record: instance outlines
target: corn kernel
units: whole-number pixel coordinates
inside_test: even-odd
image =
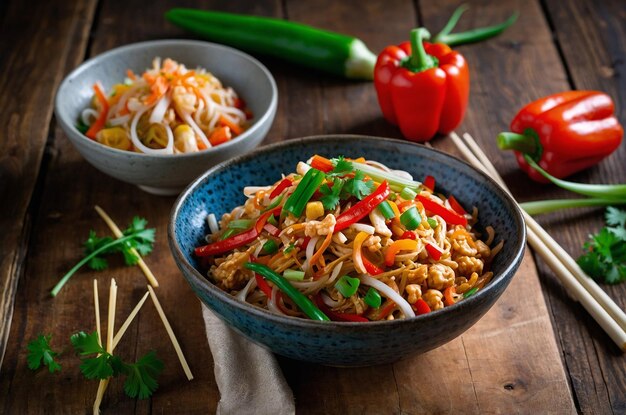
[[[316,202],[311,202],[307,203],[306,208],[306,218],[309,220],[313,220],[318,218],[324,215],[324,208],[322,202],[318,201],[314,201]]]

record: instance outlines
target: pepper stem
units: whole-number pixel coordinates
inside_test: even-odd
[[[497,144],[500,149],[505,150],[515,150],[528,155],[535,160],[539,159],[543,150],[540,140],[535,131],[531,129],[526,129],[523,134],[519,134],[511,132],[503,132],[497,135]]]
[[[426,53],[422,40],[431,38],[428,30],[424,28],[412,29],[410,38],[412,53],[410,57],[406,62],[406,68],[414,72],[421,72],[434,67],[437,67],[437,59]]]

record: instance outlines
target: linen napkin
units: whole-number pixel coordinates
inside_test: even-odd
[[[286,415],[295,413],[295,404],[293,394],[285,379],[274,355],[268,350],[250,341],[232,330],[213,313],[209,308],[202,304],[202,308],[208,342],[214,359],[214,373],[221,397],[217,407],[217,415],[242,414],[259,414]]]

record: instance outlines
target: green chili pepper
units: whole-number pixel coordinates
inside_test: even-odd
[[[304,295],[289,283],[289,281],[266,266],[258,263],[247,262],[243,265],[248,269],[249,269],[267,279],[275,285],[285,294],[290,297],[299,308],[309,317],[314,320],[325,321],[329,321],[329,319],[320,309],[316,307],[310,299]]]
[[[409,230],[415,230],[420,224],[422,219],[420,215],[415,206],[413,206],[401,214],[400,219],[401,223]]]
[[[375,288],[370,287],[367,292],[365,297],[363,298],[365,303],[370,306],[374,308],[376,308],[380,307],[382,300],[380,295],[377,290],[373,289]]]
[[[301,180],[293,193],[292,193],[283,206],[282,212],[288,212],[297,217],[301,216],[308,202],[318,188],[325,179],[325,173],[321,171],[311,168],[304,176]]]
[[[434,229],[438,226],[438,221],[433,218],[428,218],[427,221],[431,228]]]
[[[513,13],[507,20],[500,24],[474,29],[468,31],[457,33],[450,33],[454,28],[464,12],[470,8],[466,5],[460,5],[455,11],[440,33],[433,38],[433,43],[443,43],[452,46],[482,41],[498,35],[503,32],[517,20],[518,12]]]
[[[348,298],[355,294],[360,284],[360,280],[358,278],[354,278],[344,275],[335,283],[335,287],[344,297]]]
[[[376,57],[361,40],[354,37],[319,29],[302,24],[273,18],[181,8],[173,8],[164,15],[172,23],[209,40],[229,45],[245,51],[273,56],[294,63],[348,78],[372,80]]]

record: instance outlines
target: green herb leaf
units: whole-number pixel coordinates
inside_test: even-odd
[[[82,359],[82,362],[80,366],[80,370],[87,379],[105,379],[112,376],[114,372],[110,362],[111,354],[105,353],[93,358],[88,358]]]
[[[40,368],[42,364],[48,367],[50,373],[61,370],[61,365],[54,360],[54,359],[59,353],[53,351],[49,344],[52,335],[40,335],[35,339],[27,344],[28,353],[27,358],[28,367],[32,370],[36,370]]]
[[[138,397],[140,399],[144,399],[151,396],[158,386],[156,379],[163,369],[163,363],[157,358],[155,353],[152,351],[142,357],[134,364],[125,365],[125,372],[128,376],[124,384],[124,389],[127,395],[132,398]]]
[[[321,186],[319,190],[324,196],[321,197],[320,200],[326,210],[333,210],[339,204],[341,191],[345,183],[342,179],[335,177],[333,179],[333,183],[332,188],[327,185]]]
[[[359,200],[363,199],[367,195],[371,194],[375,187],[375,186],[372,180],[364,181],[365,173],[357,169],[353,178],[348,179],[343,187],[344,192],[349,195],[355,196]]]
[[[610,284],[614,284],[626,281],[626,212],[620,210],[615,208],[608,208],[606,214],[607,224],[616,226],[603,228],[595,235],[590,235],[590,240],[585,243],[584,248],[585,253],[578,258],[577,262],[586,273],[595,279]]]
[[[343,176],[348,173],[352,172],[354,169],[353,164],[349,161],[345,160],[345,159],[342,155],[336,159],[333,159],[335,166],[331,172],[326,175],[331,176]]]
[[[95,331],[90,334],[80,331],[71,336],[70,340],[76,351],[81,355],[86,355],[99,353],[103,354],[107,351],[99,344],[98,335]]]

